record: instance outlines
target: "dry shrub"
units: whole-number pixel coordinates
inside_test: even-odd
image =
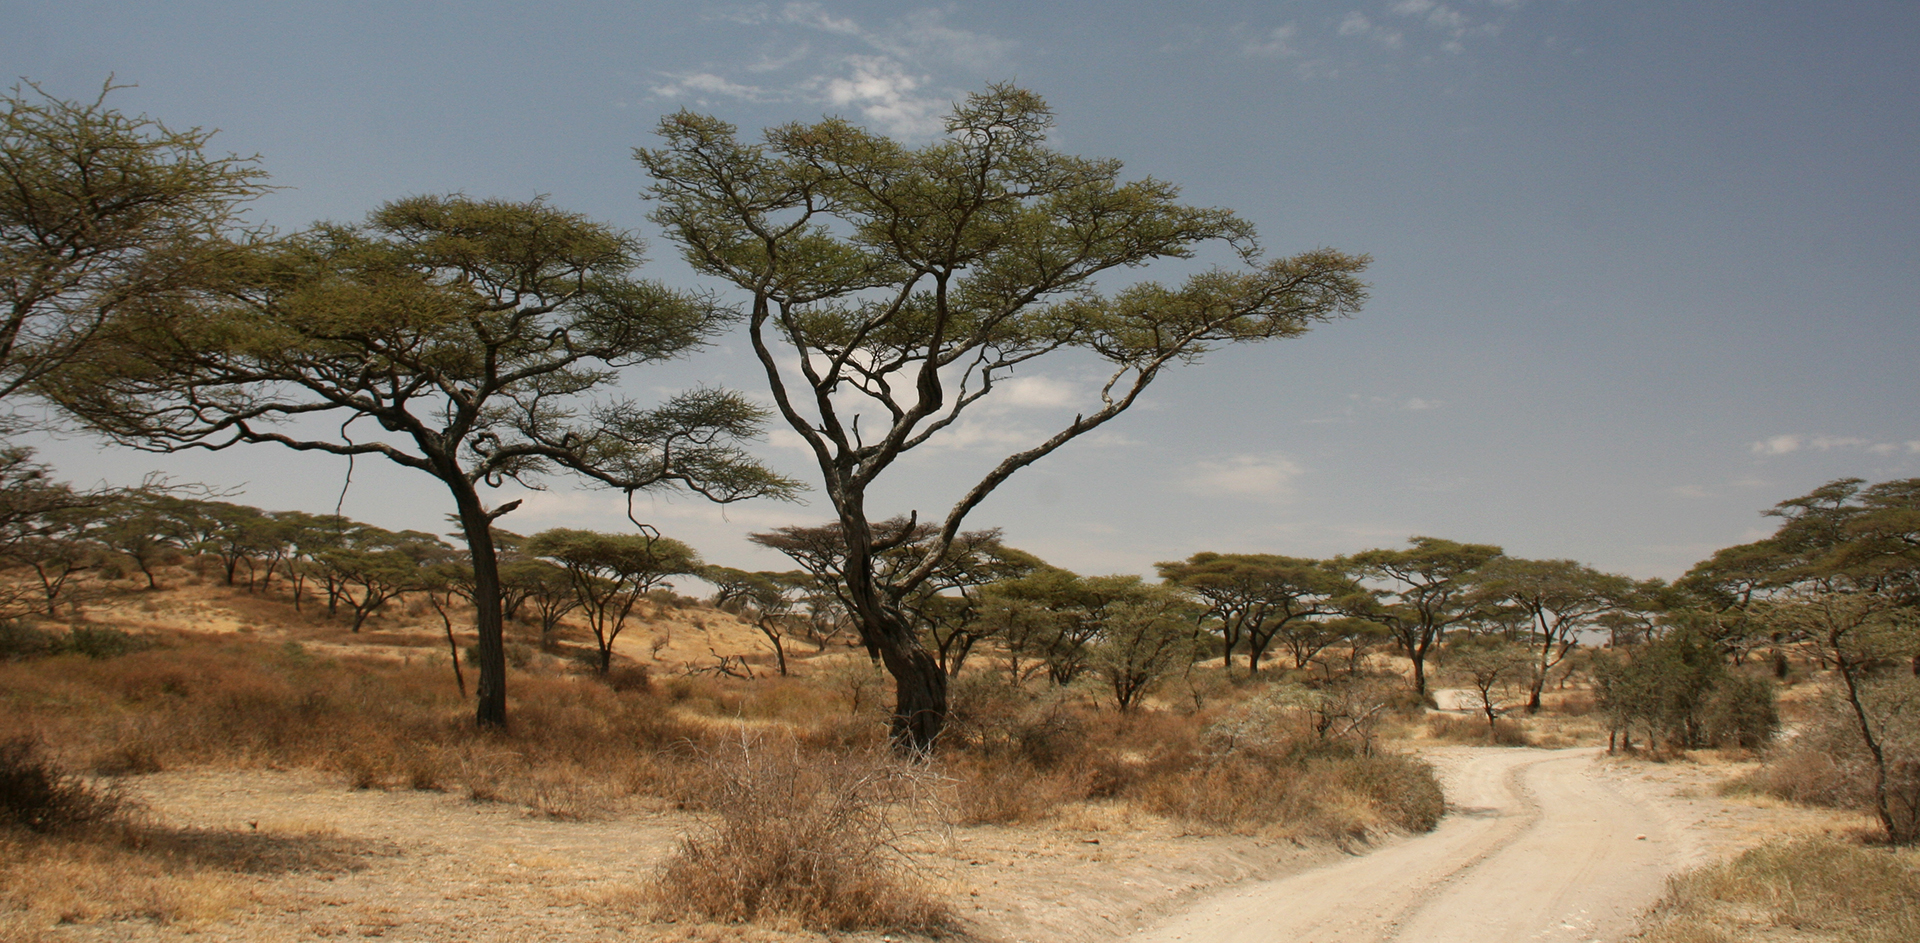
[[[0,737],[28,731],[43,736],[65,754],[88,757],[95,772],[118,775],[200,766],[304,767],[337,773],[347,785],[363,788],[468,789],[476,794],[527,804],[552,816],[588,817],[618,808],[626,796],[649,793],[677,797],[683,790],[677,758],[683,745],[715,737],[705,726],[684,721],[660,697],[645,690],[618,691],[578,676],[516,674],[510,679],[512,728],[502,734],[475,730],[469,701],[460,699],[445,664],[407,664],[377,659],[319,659],[297,644],[270,644],[246,638],[180,635],[168,647],[102,660],[60,654],[31,665],[0,662]]]
[[[29,737],[17,737],[0,743],[0,827],[14,827],[40,833],[73,832],[120,821],[127,809],[124,799],[112,789],[101,789],[60,767],[48,755],[39,740]]]
[[[1863,848],[1826,837],[1765,845],[1729,861],[1672,877],[1667,895],[1647,916],[1641,938],[1651,943],[1693,943],[1697,941],[1751,939],[1777,930],[1780,939],[1841,939],[1863,943],[1907,943],[1920,938],[1920,858],[1915,853]]]
[[[927,772],[878,753],[802,755],[794,743],[774,745],[744,741],[712,762],[713,778],[703,798],[711,819],[698,833],[685,837],[659,873],[652,900],[660,915],[726,922],[792,923],[817,930],[932,929],[946,922],[948,913],[907,868],[899,845],[930,782]]]
[[[1724,786],[1725,792],[1758,792],[1794,802],[1839,808],[1874,809],[1875,763],[1859,733],[1858,720],[1847,703],[1832,691],[1811,707],[1809,720],[1797,734],[1774,747],[1761,768]],[[1880,740],[1887,767],[1886,790],[1894,840],[1911,843],[1920,838],[1920,679],[1907,678],[1864,685],[1861,697]]]
[[[999,754],[985,757],[964,755],[948,760],[942,770],[952,781],[948,800],[956,825],[1002,825],[1037,821],[1055,813],[1063,806],[1086,798],[1088,786],[1071,771],[1060,770],[1042,771],[1029,760],[1014,754]]]
[[[1141,785],[1141,799],[1151,811],[1206,828],[1248,834],[1279,832],[1295,838],[1341,841],[1364,838],[1393,829],[1424,832],[1434,827],[1444,810],[1444,798],[1429,766],[1420,760],[1394,755],[1364,756],[1342,745],[1301,745],[1279,754],[1244,750],[1216,758],[1181,772],[1160,776]]]

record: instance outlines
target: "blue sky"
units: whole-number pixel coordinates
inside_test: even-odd
[[[1920,4],[1527,0],[1160,4],[610,3],[129,3],[0,1],[0,66],[66,97],[90,96],[108,74],[137,85],[114,100],[175,125],[219,128],[219,147],[258,155],[282,190],[256,204],[255,217],[284,229],[359,217],[385,199],[430,191],[553,201],[649,236],[654,277],[698,285],[647,221],[632,153],[662,113],[689,106],[751,128],[835,112],[913,140],[929,134],[949,101],[994,81],[1014,81],[1045,96],[1058,114],[1057,146],[1180,184],[1188,201],[1235,208],[1278,254],[1326,245],[1375,256],[1367,310],[1296,340],[1229,351],[1163,379],[1136,411],[1016,477],[970,519],[1053,562],[1084,572],[1137,571],[1203,550],[1329,555],[1429,535],[1502,544],[1515,555],[1573,558],[1635,576],[1674,576],[1716,548],[1765,533],[1759,510],[1841,475],[1879,480],[1920,474]],[[333,509],[346,462],[257,446],[216,456],[148,456],[75,437],[37,443],[67,477],[130,483],[151,468],[224,487],[265,508]],[[1030,373],[957,438],[898,470],[881,509],[939,511],[1008,446],[1050,430],[1091,393],[1085,364],[1067,360]],[[738,505],[658,498],[638,510],[720,563],[781,566],[743,539],[753,529],[825,519],[824,506]],[[445,500],[432,482],[361,460],[344,511],[384,526],[440,529]],[[618,499],[556,483],[502,523],[526,533],[550,526],[624,527]],[[643,396],[705,381],[758,389],[742,344],[627,380]],[[774,436],[766,456],[797,474],[808,469],[790,437]]]

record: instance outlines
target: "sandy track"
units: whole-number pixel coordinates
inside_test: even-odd
[[[1484,749],[1434,752],[1452,809],[1435,831],[1311,871],[1236,888],[1133,936],[1134,943],[1249,943],[1273,941],[1292,943],[1419,943],[1619,940],[1632,931],[1636,914],[1660,896],[1666,875],[1694,857],[1688,836],[1670,825],[1660,797],[1644,782],[1600,768],[1594,749],[1547,751]]]

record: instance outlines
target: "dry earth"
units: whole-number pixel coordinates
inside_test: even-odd
[[[1079,807],[1040,827],[931,829],[910,849],[923,876],[951,901],[967,936],[982,940],[1060,943],[1116,939],[1138,931],[1145,940],[1441,941],[1458,930],[1484,941],[1620,939],[1674,869],[1721,858],[1774,837],[1860,827],[1856,818],[1715,795],[1713,786],[1741,768],[1718,762],[1653,764],[1609,760],[1591,749],[1555,751],[1413,744],[1440,769],[1453,810],[1434,833],[1350,850],[1184,833],[1171,823],[1105,806]],[[127,922],[49,927],[45,939],[83,941],[261,941],[368,938],[435,943],[513,941],[817,940],[814,934],[780,929],[666,925],[648,921],[638,900],[648,876],[694,820],[683,812],[642,807],[599,821],[557,821],[514,806],[435,792],[350,790],[339,780],[304,771],[186,771],[130,778],[125,783],[158,825],[221,847],[217,859],[253,863],[233,881],[236,906],[196,926]],[[337,623],[287,619],[285,606],[181,581],[165,594],[133,594],[92,610],[95,622],[293,638],[312,648],[445,659],[444,642],[434,613],[397,611],[352,637]],[[765,639],[725,613],[660,607],[620,638],[620,653],[665,672],[696,669],[727,656],[766,654]],[[879,941],[885,934],[852,934],[838,939]]]
[[[1851,821],[1826,814],[1715,798],[1710,789],[1730,768],[1686,763],[1657,765],[1609,761],[1594,752],[1435,746],[1425,751],[1441,770],[1456,808],[1434,833],[1347,853],[1239,838],[1184,835],[1167,824],[1094,806],[1038,828],[969,828],[928,832],[914,850],[923,874],[953,902],[968,935],[983,940],[1055,943],[1114,939],[1146,926],[1140,940],[1609,940],[1621,939],[1673,869],[1721,857],[1772,836],[1845,828]],[[811,933],[652,924],[640,912],[639,889],[691,818],[666,809],[638,809],[604,821],[554,821],[512,806],[429,792],[354,790],[307,772],[164,772],[128,782],[158,824],[253,850],[251,872],[235,876],[241,902],[232,912],[194,927],[134,922],[51,927],[46,939],[84,941],[262,941],[373,937],[399,941],[805,940]]]

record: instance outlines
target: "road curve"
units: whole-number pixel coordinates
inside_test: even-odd
[[[1636,914],[1659,898],[1667,874],[1681,866],[1685,853],[1652,801],[1635,782],[1599,771],[1594,748],[1551,751],[1488,748],[1460,752],[1441,768],[1450,811],[1434,831],[1317,869],[1226,891],[1128,938],[1135,943],[1478,943],[1619,941],[1633,930]]]

